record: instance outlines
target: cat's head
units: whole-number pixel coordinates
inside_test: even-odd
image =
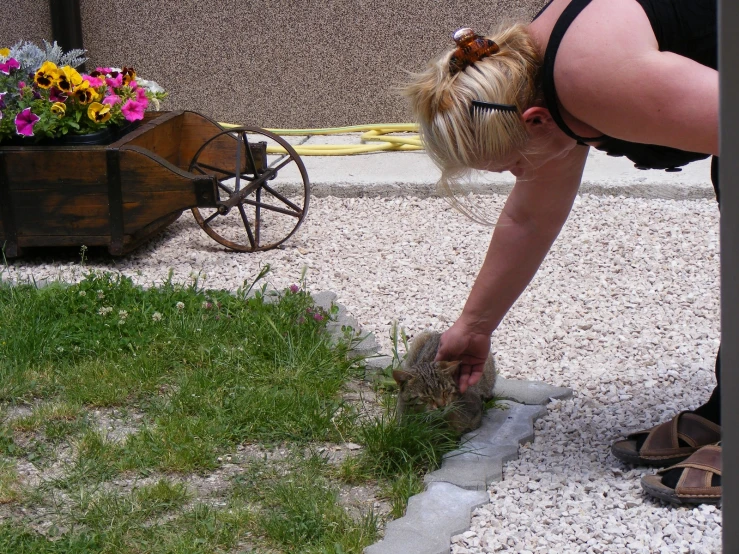
[[[406,407],[411,410],[420,412],[447,407],[457,400],[461,396],[456,378],[459,367],[459,362],[442,362],[420,363],[410,367],[393,371],[393,377],[399,387],[399,394]]]

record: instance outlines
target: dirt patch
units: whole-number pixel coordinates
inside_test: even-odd
[[[24,451],[39,443],[49,446],[41,461],[30,461],[24,457],[15,459],[21,489],[28,491],[19,502],[0,505],[0,521],[21,521],[37,532],[47,536],[56,535],[68,531],[67,516],[75,503],[68,493],[55,487],[54,482],[63,478],[78,454],[74,439],[52,444],[45,440],[43,431],[13,432],[14,443]],[[217,509],[227,506],[235,480],[253,470],[255,464],[263,464],[266,469],[288,468],[292,456],[296,455],[295,447],[288,444],[268,445],[245,443],[236,446],[233,451],[222,453],[217,460],[220,466],[213,471],[187,474],[154,472],[145,475],[124,474],[100,485],[96,492],[115,492],[124,496],[141,487],[153,485],[163,479],[186,486],[192,500],[183,510],[202,502]],[[334,484],[339,490],[338,500],[351,516],[358,519],[371,510],[381,523],[381,532],[391,510],[391,505],[383,496],[377,483],[347,484],[335,479]],[[88,422],[108,440],[121,443],[144,426],[145,414],[132,407],[119,408],[98,408],[82,411]],[[371,384],[357,379],[348,384],[342,398],[355,409],[361,418],[381,417],[385,412],[380,396]],[[348,458],[362,454],[362,445],[350,442],[335,443],[323,442],[302,446],[299,453],[304,456],[319,455],[331,466],[338,468]],[[29,416],[40,406],[41,402],[24,405],[7,407],[3,412],[5,424]],[[236,552],[250,552],[253,545],[247,540],[242,542]]]

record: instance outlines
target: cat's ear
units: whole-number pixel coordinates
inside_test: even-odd
[[[438,370],[442,373],[452,376],[456,375],[458,371],[461,362],[457,361],[452,362],[444,361],[440,361],[435,363]]]
[[[408,381],[412,378],[412,374],[403,370],[399,370],[395,369],[392,374],[394,379],[398,385],[402,384]]]

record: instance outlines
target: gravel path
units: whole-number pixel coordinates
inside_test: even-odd
[[[638,481],[645,468],[631,469],[610,456],[609,445],[625,433],[662,422],[680,410],[695,407],[707,398],[713,386],[713,365],[719,337],[719,284],[718,211],[714,200],[651,200],[583,195],[577,200],[572,216],[536,278],[493,336],[499,368],[504,376],[541,380],[575,389],[574,399],[550,405],[550,414],[538,422],[535,442],[523,448],[519,460],[506,464],[504,480],[490,489],[491,504],[475,512],[471,530],[453,539],[452,552],[718,553],[721,549],[721,511],[711,507],[691,509],[669,507],[643,495]],[[485,253],[491,230],[471,223],[440,199],[364,198],[313,198],[306,224],[281,250],[242,255],[227,252],[201,232],[188,213],[157,239],[122,260],[91,256],[87,267],[121,271],[143,284],[161,283],[171,268],[181,281],[202,270],[206,287],[235,289],[267,262],[273,267],[268,279],[278,289],[297,282],[305,266],[310,291],[332,290],[366,331],[374,332],[385,353],[389,353],[389,327],[395,319],[411,334],[428,327],[443,330],[457,317]],[[77,278],[81,275],[76,254],[61,261],[28,258],[10,263],[5,278]],[[501,208],[503,197],[477,198],[482,208],[494,214]]]

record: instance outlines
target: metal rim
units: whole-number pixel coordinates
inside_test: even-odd
[[[213,175],[216,179],[219,193],[228,197],[218,201],[219,207],[211,214],[205,217],[199,208],[192,208],[193,215],[201,228],[214,240],[235,251],[246,252],[264,251],[277,247],[296,233],[306,216],[310,197],[310,186],[305,166],[294,148],[283,138],[263,129],[254,127],[239,127],[225,130],[212,137],[199,148],[189,166],[189,172]],[[210,143],[229,134],[234,140],[236,156],[233,170],[198,162]],[[275,179],[280,171],[291,163],[295,163],[302,179],[302,202],[293,202],[268,183]],[[250,146],[256,142],[253,137],[261,135],[275,142],[285,149],[286,154],[274,156],[274,160],[268,159],[266,170],[258,174]],[[295,224],[283,238],[264,241],[261,235],[263,211],[274,217],[282,216],[296,220]],[[230,239],[219,233],[214,227],[219,218],[228,215],[232,208],[238,210],[244,230],[243,242]],[[242,145],[253,173],[242,172]],[[254,212],[254,217],[248,217],[245,206],[250,206]],[[233,180],[233,186],[226,183]]]

